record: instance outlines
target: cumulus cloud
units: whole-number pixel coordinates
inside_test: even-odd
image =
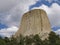
[[[45,0],[48,1],[50,4],[52,1],[56,1],[56,0]],[[57,0],[58,1],[58,0]]]
[[[8,26],[14,26],[12,25],[17,26],[19,26],[21,19],[22,15],[26,12],[29,11],[29,6],[33,5],[34,4],[38,1],[40,0],[0,0],[1,4],[0,2],[0,22],[7,25]],[[39,8],[43,9],[47,12],[50,22],[53,28],[55,26],[60,26],[60,20],[59,22],[60,16],[60,12],[59,14],[60,10],[60,6],[56,3],[54,3],[50,6],[52,7],[45,6],[47,5],[42,4],[42,6],[38,7],[33,7],[38,9]],[[51,2],[53,1],[51,0],[45,0]]]
[[[0,23],[7,25],[9,28],[5,28],[0,30],[0,35],[5,37],[9,37],[16,32],[18,28],[17,27],[19,26],[22,15],[26,12],[29,11],[29,6],[35,3],[37,3],[35,2],[39,0],[0,0]]]
[[[33,8],[34,9],[44,9],[47,13],[49,15],[47,15],[50,21],[52,27],[56,26],[60,26],[60,6],[56,3],[55,3],[50,6],[52,7],[49,7],[43,4],[42,6]]]
[[[35,2],[39,0],[1,0],[3,1],[0,0],[1,4],[0,2],[0,22],[6,24],[8,26],[14,26],[12,25],[17,26],[18,26],[21,19],[22,15],[23,14],[29,10],[29,6],[35,3],[37,3]]]
[[[8,26],[10,28],[5,29],[1,29],[0,32],[3,32],[5,33],[3,33],[0,33],[0,35],[6,36],[10,37],[9,36],[13,34],[9,32],[11,32],[15,32],[18,28],[14,26],[19,26],[20,21],[22,16],[25,12],[29,11],[29,6],[30,6],[36,3],[38,0],[0,0],[0,23],[2,23]],[[52,27],[56,26],[60,26],[60,20],[59,22],[60,16],[60,7],[57,3],[54,3],[49,7],[43,4],[41,5],[43,6],[37,7],[32,8],[34,9],[38,8],[36,9],[40,8],[38,9],[44,9],[47,13],[48,15],[46,16],[48,16]],[[51,0],[48,1],[50,2]],[[9,33],[6,33],[5,32],[7,32]]]
[[[13,27],[5,28],[0,30],[0,36],[5,37],[10,37],[15,34],[18,29],[18,27],[12,26]]]
[[[8,11],[17,4],[18,4],[20,0],[0,0],[0,13],[4,13],[2,12],[6,13],[4,12]]]
[[[60,35],[60,29],[57,30],[53,32],[57,33],[56,34]]]

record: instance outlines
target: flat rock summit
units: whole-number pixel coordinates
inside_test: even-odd
[[[38,35],[42,38],[40,39],[44,39],[47,38],[52,29],[51,28],[49,20],[45,11],[41,9],[36,9],[32,10],[24,14],[21,21],[21,24],[18,31],[16,32],[15,37],[21,36],[19,35],[21,34],[25,36],[28,36],[34,34],[32,35],[38,34],[40,34]]]

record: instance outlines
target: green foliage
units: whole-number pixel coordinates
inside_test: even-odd
[[[19,45],[24,45],[24,38],[21,34],[20,37],[20,38],[19,42],[20,40]]]
[[[31,38],[28,36],[26,36],[25,39],[25,44],[27,45],[31,45],[33,42],[32,38]]]
[[[52,31],[49,35],[48,39],[42,40],[44,41],[41,40],[39,35],[38,34],[34,35],[26,36],[25,37],[21,35],[20,36],[19,38],[12,38],[14,37],[9,38],[5,37],[5,38],[0,37],[0,45],[60,45],[60,39],[59,35],[57,35],[53,32]]]
[[[0,39],[0,45],[6,45],[4,40],[2,39]]]
[[[57,35],[53,32],[52,31],[49,35],[49,41],[50,45],[60,45],[60,39],[59,35]]]
[[[40,38],[38,34],[37,34],[34,36],[33,37],[35,45],[42,45],[43,44],[41,39]]]

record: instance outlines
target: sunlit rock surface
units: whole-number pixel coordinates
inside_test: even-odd
[[[47,38],[49,33],[51,32],[51,28],[49,20],[45,11],[41,9],[36,9],[32,10],[24,14],[22,18],[20,27],[18,31],[16,32],[15,37],[21,36],[19,35],[21,34],[25,36],[28,35],[28,36],[34,34],[32,35],[38,34],[40,34],[38,35],[42,38],[40,39],[44,39]]]

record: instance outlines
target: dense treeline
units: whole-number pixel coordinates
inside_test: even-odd
[[[57,35],[53,32],[52,31],[49,35],[48,39],[46,39],[42,41],[39,36],[38,34],[34,35],[27,36],[23,37],[21,34],[19,39],[19,36],[17,39],[12,37],[13,38],[6,38],[8,37],[2,38],[0,36],[0,45],[60,45],[60,40],[59,35]]]

